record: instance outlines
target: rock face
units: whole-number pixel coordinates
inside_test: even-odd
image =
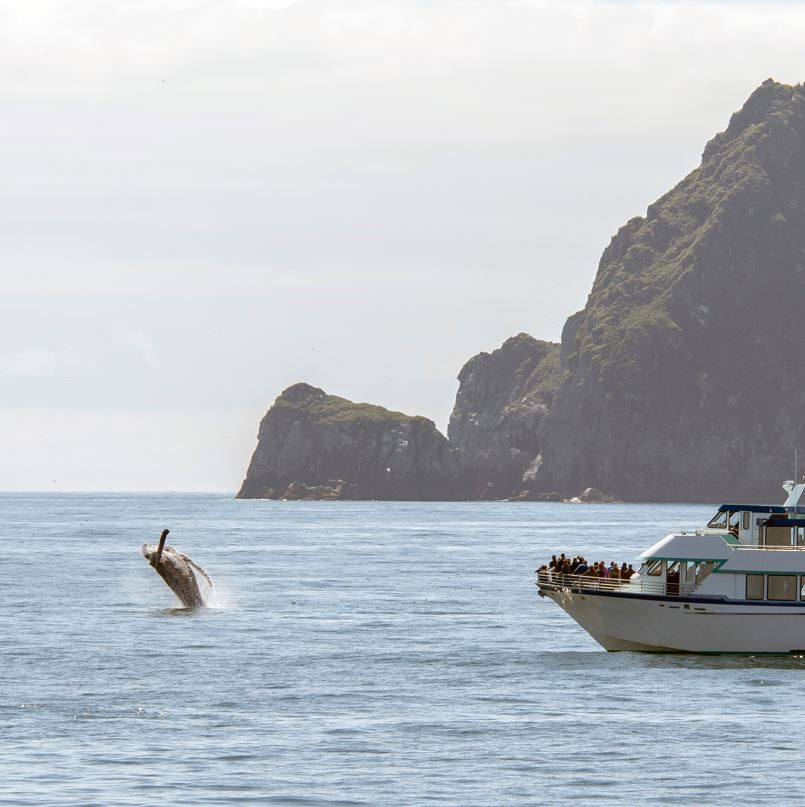
[[[619,231],[604,252],[585,308],[568,319],[562,336],[561,369],[566,374],[539,429],[540,461],[533,485],[539,490],[557,490],[568,496],[589,485],[628,500],[705,500],[779,497],[779,483],[792,474],[793,445],[801,446],[800,435],[805,419],[805,387],[802,313],[805,302],[805,86],[784,86],[769,80],[755,91],[723,132],[706,144],[701,165],[673,189]]]
[[[805,86],[786,86],[768,79],[705,147],[701,164],[639,217],[622,226],[603,253],[586,307],[567,319],[559,346],[520,333],[493,352],[476,355],[463,368],[447,441],[430,421],[338,399],[308,385],[296,385],[283,393],[262,422],[258,446],[239,496],[430,499],[475,498],[622,500],[703,501],[747,499],[778,501],[780,481],[792,476],[793,447],[801,447],[805,412]]]
[[[306,384],[295,384],[279,396],[260,424],[258,443],[238,498],[340,499],[395,499],[426,500],[455,498],[458,494],[457,484],[458,468],[454,451],[432,421],[422,417],[412,417],[376,406],[353,403]]]
[[[540,450],[539,425],[551,407],[554,392],[560,381],[559,358],[559,345],[537,340],[525,333],[509,339],[498,349],[491,353],[481,353],[468,361],[459,374],[459,387],[448,431],[449,442],[458,450],[462,473],[462,485],[469,498],[501,498],[518,494],[529,481],[529,469]]]
[[[581,503],[612,503],[616,500],[610,495],[605,494],[595,488],[587,487],[578,498]]]

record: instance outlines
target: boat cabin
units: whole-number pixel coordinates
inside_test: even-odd
[[[741,504],[722,504],[703,532],[721,534],[728,542],[757,547],[805,547],[805,500],[805,484],[786,482],[783,486],[789,496],[782,506]]]

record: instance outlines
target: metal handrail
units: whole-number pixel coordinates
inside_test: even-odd
[[[696,584],[670,582],[663,580],[650,580],[643,577],[633,577],[626,580],[580,575],[570,575],[554,574],[550,572],[537,572],[537,582],[540,586],[563,589],[579,592],[586,590],[595,591],[627,591],[631,593],[638,593],[668,595],[687,595],[693,593]]]
[[[732,548],[736,550],[746,550],[748,549],[755,550],[759,549],[773,551],[789,551],[793,550],[798,551],[805,551],[805,546],[780,546],[756,544],[733,544]]]

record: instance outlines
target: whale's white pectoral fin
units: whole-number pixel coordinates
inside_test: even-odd
[[[182,555],[189,565],[201,574],[209,585],[212,588],[213,584],[211,579],[204,569],[197,564],[188,557],[184,555]]]

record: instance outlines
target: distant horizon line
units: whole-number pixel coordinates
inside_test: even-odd
[[[621,505],[643,505],[672,506],[679,505],[708,507],[717,506],[719,502],[685,501],[623,501],[596,503],[574,502],[567,500],[556,502],[526,501],[515,501],[506,499],[468,500],[389,500],[379,499],[307,500],[252,498],[238,499],[236,492],[228,491],[193,490],[50,490],[41,489],[19,490],[5,490],[0,490],[0,496],[29,495],[43,496],[48,495],[91,495],[118,496],[123,495],[134,496],[167,495],[177,496],[184,495],[226,496],[235,501],[253,501],[292,502],[360,503],[439,504],[503,504],[520,506],[531,504],[598,505],[602,506]]]
[[[179,489],[163,490],[143,490],[105,489],[40,489],[0,489],[0,495],[39,494],[101,494],[116,495],[120,494],[131,495],[145,495],[166,494],[185,495],[189,494],[204,495],[230,495],[234,498],[236,493],[229,490],[183,490]]]

